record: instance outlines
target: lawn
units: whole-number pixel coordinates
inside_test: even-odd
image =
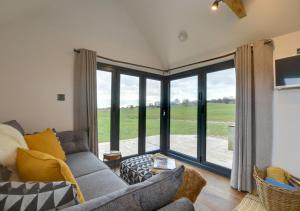
[[[235,114],[235,104],[213,103],[208,103],[207,108],[207,133],[209,136],[220,137],[228,137],[228,126],[234,122]],[[172,105],[171,110],[171,134],[194,135],[197,131],[197,107],[195,106]],[[134,138],[138,137],[138,108],[120,108],[120,140]],[[110,109],[98,109],[98,124],[99,142],[107,142],[110,138]],[[159,135],[160,129],[160,123],[159,118],[160,108],[147,108],[146,115],[147,115],[146,124],[146,136]]]

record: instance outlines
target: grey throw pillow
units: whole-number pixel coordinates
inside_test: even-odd
[[[66,154],[70,154],[74,153],[81,152],[89,151],[88,142],[87,140],[88,138],[87,132],[79,130],[77,131],[71,131],[57,132],[56,135],[58,138],[60,142],[62,147]]]
[[[79,205],[75,208],[70,207],[66,210],[81,210],[90,211],[88,210],[107,211],[111,210],[118,211],[149,211],[156,210],[168,204],[173,201],[176,194],[182,182],[184,169],[184,165],[178,168],[170,171],[166,171],[154,176],[147,180],[141,183],[129,186],[129,187],[113,193],[97,198],[91,200],[85,203]]]
[[[0,166],[0,182],[8,181],[11,175],[11,172],[5,167],[1,165]]]
[[[0,183],[0,211],[17,210],[39,211],[48,210],[55,210],[64,208],[78,204],[76,189],[73,185],[67,182],[64,181],[60,182],[51,182],[47,183],[37,182],[6,182]]]
[[[4,122],[3,124],[5,124],[10,126],[16,129],[17,130],[23,135],[25,134],[23,127],[15,120],[11,120],[11,121]]]

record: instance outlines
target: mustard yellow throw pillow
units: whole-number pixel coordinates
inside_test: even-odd
[[[77,191],[80,202],[83,203],[85,200],[83,195],[80,190],[80,188],[75,179],[71,171],[65,162],[50,155],[39,151],[29,150],[18,148],[17,151],[17,159],[16,163],[18,174],[21,180],[26,181],[39,181],[43,182],[56,181],[68,181],[76,186]]]
[[[49,128],[44,131],[36,134],[30,135],[25,135],[24,137],[29,149],[32,150],[43,152],[65,161],[66,157],[60,143],[52,129]]]
[[[275,180],[283,183],[288,184],[287,177],[285,176],[287,176],[286,172],[282,169],[278,167],[277,167],[272,166],[267,168],[267,177],[271,178]]]

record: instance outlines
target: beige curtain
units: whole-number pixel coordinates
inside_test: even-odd
[[[231,175],[231,186],[241,191],[245,191],[252,192],[253,186],[252,171],[254,165],[263,168],[271,164],[272,134],[272,128],[273,84],[273,49],[272,45],[263,40],[256,42],[253,46],[249,44],[241,47],[237,49],[235,59],[237,83],[236,104],[236,129],[235,144],[233,160],[233,165]]]
[[[250,192],[252,188],[251,183],[251,177],[253,162],[253,129],[252,125],[253,119],[253,108],[252,103],[253,91],[253,60],[252,49],[251,45],[244,45],[246,46],[239,47],[236,52],[235,62],[236,72],[236,91],[236,127],[235,142],[233,160],[233,165],[231,173],[231,186],[241,191],[248,191]]]
[[[97,104],[96,67],[96,52],[84,49],[80,49],[75,58],[74,88],[74,130],[84,130],[88,132],[88,142],[91,152],[98,156],[98,149],[97,126]]]
[[[255,78],[254,82],[255,92],[254,91],[255,99],[255,118],[255,138],[254,136],[255,144],[255,165],[261,168],[265,168],[271,165],[272,150],[273,128],[273,89],[274,85],[273,74],[273,43],[270,41],[263,41],[265,40],[254,43],[253,49],[254,65],[254,74]]]

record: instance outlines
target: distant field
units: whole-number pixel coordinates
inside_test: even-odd
[[[207,133],[209,136],[220,137],[228,137],[228,126],[234,122],[235,114],[235,104],[212,103],[208,103],[207,108],[207,119],[208,123],[207,128]],[[197,131],[197,106],[189,106],[177,105],[171,107],[171,134],[194,135]],[[122,108],[120,111],[120,140],[134,138],[138,137],[138,108]],[[98,124],[99,142],[107,142],[110,138],[110,109],[98,109]],[[160,129],[159,113],[161,109],[157,108],[147,108],[146,131],[146,136],[159,135]]]

